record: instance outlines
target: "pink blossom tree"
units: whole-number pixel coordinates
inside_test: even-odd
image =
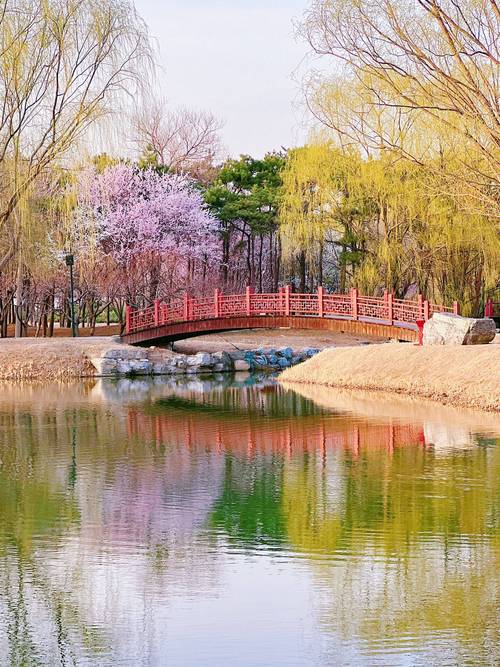
[[[103,270],[109,273],[113,281],[119,280],[126,299],[133,303],[147,303],[156,298],[169,299],[185,289],[195,289],[199,293],[213,287],[218,265],[218,222],[207,210],[200,192],[187,176],[161,173],[152,169],[142,170],[129,164],[118,164],[107,168],[101,174],[93,170],[82,175],[79,187],[79,203],[78,215],[89,233],[93,230],[102,259]]]

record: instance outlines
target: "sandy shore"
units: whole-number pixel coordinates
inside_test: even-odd
[[[500,346],[495,344],[482,346],[438,346],[420,347],[409,344],[385,344],[362,347],[353,347],[325,350],[305,363],[285,371],[280,378],[284,382],[400,393],[415,397],[431,399],[441,403],[500,412]]]

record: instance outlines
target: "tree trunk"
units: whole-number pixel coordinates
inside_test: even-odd
[[[15,338],[22,338],[26,333],[23,321],[24,281],[24,269],[21,259],[18,264],[16,288],[15,326]]]
[[[55,312],[55,306],[54,299],[55,301],[54,289],[52,289],[50,296],[50,311],[48,331],[48,336],[52,338],[54,334]]]
[[[300,284],[299,289],[301,293],[305,293],[306,289],[306,260],[305,251],[302,251],[299,256],[299,274]]]
[[[259,290],[261,294],[263,291],[262,258],[263,258],[263,236],[261,233],[259,241],[260,244],[259,247]]]
[[[318,265],[318,281],[320,286],[323,286],[323,260],[324,250],[323,243],[320,243],[319,252]]]

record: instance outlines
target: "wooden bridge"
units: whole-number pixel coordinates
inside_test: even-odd
[[[206,334],[234,330],[262,328],[270,329],[279,328],[312,329],[374,336],[410,341],[418,341],[419,331],[417,323],[426,321],[435,312],[459,312],[458,302],[454,303],[452,308],[430,303],[420,295],[414,300],[395,299],[387,290],[381,298],[361,296],[355,288],[347,294],[332,294],[319,287],[317,292],[312,294],[294,293],[289,285],[274,293],[256,293],[249,287],[244,294],[226,295],[216,289],[212,297],[192,298],[187,294],[181,299],[167,303],[156,301],[149,307],[137,310],[127,306],[125,334],[121,337],[125,343],[143,345],[161,342],[168,342]]]

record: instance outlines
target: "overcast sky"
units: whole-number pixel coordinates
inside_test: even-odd
[[[159,78],[164,94],[172,106],[185,106],[211,110],[224,121],[223,140],[228,153],[235,157],[244,152],[259,157],[269,150],[296,145],[305,139],[304,110],[300,106],[301,98],[297,79],[306,71],[303,60],[307,51],[306,46],[294,37],[293,20],[300,18],[309,0],[136,0],[136,7],[149,26],[151,34],[157,41],[162,69]]]

